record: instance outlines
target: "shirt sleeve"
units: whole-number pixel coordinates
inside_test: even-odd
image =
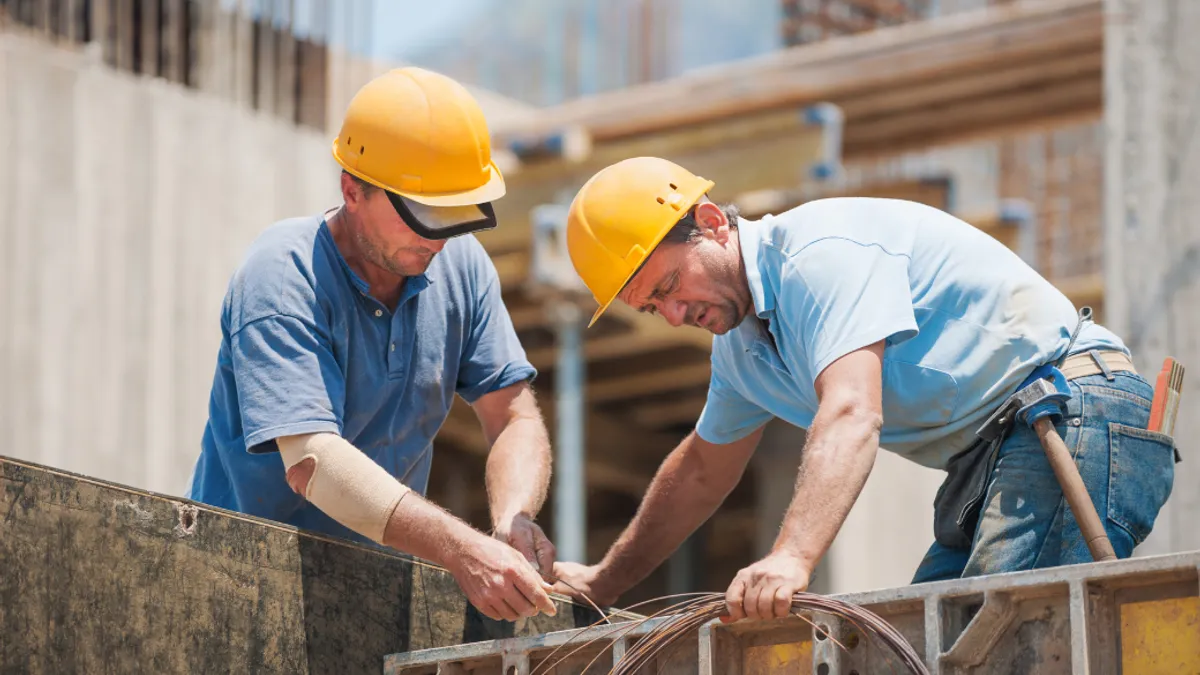
[[[772,415],[768,412],[745,398],[720,376],[715,357],[705,406],[701,413],[696,430],[698,435],[705,441],[715,444],[728,444],[744,438],[772,419]]]
[[[532,381],[536,376],[536,370],[528,360],[517,336],[510,317],[502,299],[500,283],[493,264],[486,254],[480,253],[480,274],[483,290],[475,300],[471,323],[463,345],[456,390],[469,404],[486,394],[525,381]]]
[[[322,432],[341,433],[345,396],[345,381],[334,355],[328,335],[311,320],[287,315],[276,314],[249,322],[230,338],[231,364],[237,388],[243,433],[247,450],[253,453],[274,451],[276,447],[270,442],[281,436]]]
[[[796,332],[790,338],[801,343],[814,381],[832,362],[854,351],[883,340],[895,345],[918,334],[908,274],[909,257],[899,254],[894,254],[875,244],[861,244],[848,239],[828,238],[814,243],[787,261],[782,270],[778,311],[787,312],[791,319],[788,323]]]

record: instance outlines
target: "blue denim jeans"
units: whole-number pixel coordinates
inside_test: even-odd
[[[1101,374],[1078,378],[1069,383],[1072,394],[1065,417],[1056,427],[1073,456],[1118,557],[1127,559],[1151,531],[1158,513],[1172,491],[1175,457],[1173,438],[1147,430],[1153,389],[1145,379],[1130,372],[1114,372],[1111,381]],[[1092,561],[1091,555],[1037,437],[1031,428],[1018,425],[1003,443],[991,474],[971,548],[953,549],[935,541],[916,572],[913,583],[1033,569]]]

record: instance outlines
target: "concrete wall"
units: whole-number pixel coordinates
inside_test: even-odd
[[[227,280],[248,243],[264,228],[282,217],[314,213],[338,203],[336,172],[326,137],[163,82],[114,72],[91,57],[0,32],[0,279],[0,446],[5,454],[171,494],[182,494],[199,446],[219,337],[219,309]]]
[[[1106,118],[1107,136],[1105,208],[1106,230],[1106,288],[1111,324],[1123,336],[1133,352],[1138,368],[1153,380],[1165,356],[1174,356],[1188,368],[1175,436],[1185,461],[1177,465],[1174,491],[1150,539],[1140,549],[1144,554],[1200,549],[1200,454],[1196,440],[1200,432],[1200,273],[1200,129],[1200,42],[1194,38],[1200,27],[1200,4],[1192,0],[1106,0]]]

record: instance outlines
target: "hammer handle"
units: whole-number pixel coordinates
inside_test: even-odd
[[[1059,435],[1050,419],[1043,417],[1035,422],[1034,428],[1063,492],[1069,506],[1081,530],[1093,559],[1097,561],[1117,560],[1117,558],[1102,522],[1081,477],[1072,455]]]

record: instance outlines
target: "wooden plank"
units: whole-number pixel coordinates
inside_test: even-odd
[[[1103,84],[1097,71],[1096,77],[1058,82],[1043,88],[1022,89],[993,98],[982,98],[953,104],[935,112],[926,110],[862,121],[853,129],[848,126],[843,153],[848,157],[874,152],[897,154],[905,150],[949,143],[976,134],[996,135],[1014,127],[1054,115],[1096,115],[1102,110]]]
[[[378,672],[386,654],[519,635],[528,636],[587,625],[599,617],[591,610],[557,598],[558,616],[540,616],[517,625],[487,619],[470,607],[452,577],[435,566],[386,550],[352,544],[261,519],[86,478],[0,457],[0,557],[7,567],[0,577],[0,631],[10,638],[0,642],[0,663],[23,672],[277,672]]]
[[[852,37],[788,49],[765,56],[711,68],[664,82],[581,99],[548,109],[522,127],[524,132],[544,133],[575,124],[584,124],[599,141],[785,105],[844,98],[852,92],[867,92],[884,88],[901,90],[915,82],[945,79],[947,71],[970,64],[976,74],[1044,58],[1047,53],[1059,53],[1081,44],[1094,44],[1098,50],[1104,25],[1100,0],[1036,0],[1014,3],[1002,9],[974,12],[878,30]]]
[[[586,396],[591,403],[604,403],[636,396],[640,397],[663,394],[708,383],[710,376],[710,363],[705,362],[672,369],[668,372],[659,371],[608,378],[595,378],[589,381]]]
[[[646,472],[634,470],[629,466],[623,466],[611,456],[590,456],[586,464],[587,482],[589,486],[635,496],[641,496],[650,482]],[[477,419],[469,405],[460,399],[456,399],[446,420],[437,435],[438,442],[449,442],[463,451],[476,456],[486,457],[490,450]],[[552,409],[545,413],[547,426],[552,429],[554,420]],[[588,424],[593,436],[601,435],[591,429],[593,416],[589,416]],[[552,406],[552,400],[542,402],[544,406]],[[669,450],[672,445],[664,444],[665,449]]]
[[[727,199],[744,191],[774,188],[794,188],[811,177],[813,165],[828,158],[824,157],[826,128],[806,123],[799,107],[665,134],[628,139],[596,147],[584,162],[574,163],[548,161],[526,166],[509,177],[510,191],[494,204],[501,227],[478,235],[479,240],[494,254],[527,246],[530,236],[530,212],[539,204],[570,201],[576,192],[593,174],[611,163],[633,156],[658,156],[677,162],[691,171],[716,182],[712,198]]]
[[[633,420],[642,427],[651,428],[688,423],[693,423],[697,421],[706,401],[706,395],[668,398],[658,402],[639,404],[632,413]]]

